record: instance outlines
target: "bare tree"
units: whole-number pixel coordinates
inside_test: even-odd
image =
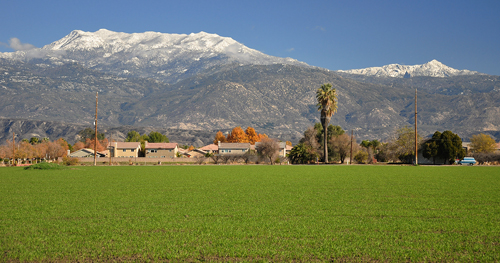
[[[229,161],[233,159],[233,156],[229,154],[224,154],[226,155],[220,155],[220,161],[225,164],[227,164]]]
[[[196,161],[194,162],[200,165],[204,163],[208,158],[204,156],[198,156],[196,157],[195,158]]]
[[[277,158],[279,154],[279,145],[277,141],[273,139],[267,138],[265,138],[261,140],[261,141],[258,145],[257,150],[258,154],[269,160],[270,164],[274,164],[274,162]]]
[[[217,164],[222,161],[221,156],[222,155],[216,154],[212,155],[210,157],[214,163],[215,164]]]
[[[337,155],[338,153],[341,163],[344,163],[345,159],[350,152],[351,146],[351,140],[350,136],[344,133],[344,134],[336,136],[332,136],[329,141],[329,148],[330,146]]]
[[[249,164],[251,162],[255,162],[257,158],[257,157],[254,152],[253,154],[251,151],[247,151],[245,154],[241,155],[241,157],[245,163],[245,164]]]

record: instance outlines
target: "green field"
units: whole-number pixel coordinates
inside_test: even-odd
[[[206,261],[297,261],[302,262],[321,261],[423,261],[500,262],[500,167],[362,166],[238,166],[163,166],[79,167],[67,170],[24,170],[20,168],[0,168],[0,261]]]

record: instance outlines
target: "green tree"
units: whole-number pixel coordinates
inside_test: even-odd
[[[356,163],[361,164],[362,164],[366,163],[367,159],[368,159],[369,155],[366,151],[362,150],[360,150],[355,154],[353,158]]]
[[[328,148],[327,144],[328,140],[328,125],[332,115],[337,111],[337,100],[336,91],[329,82],[323,85],[316,91],[316,98],[318,102],[317,106],[320,113],[321,125],[323,126],[324,132],[323,142],[324,150],[324,162],[328,164]]]
[[[137,132],[134,130],[127,132],[127,138],[126,136],[125,142],[139,142],[141,138],[141,135]]]
[[[496,143],[494,139],[489,135],[487,135],[482,133],[478,135],[473,135],[471,139],[471,143],[470,145],[472,149],[475,153],[491,153],[495,151]]]
[[[361,146],[368,149],[371,145],[371,142],[367,140],[363,140],[360,144],[360,146]]]
[[[330,124],[327,129],[327,140],[330,141],[332,137],[341,135],[345,133],[345,131],[339,126]],[[320,145],[324,145],[324,136],[323,131],[324,131],[321,123],[315,123],[314,127],[314,131],[315,129],[317,133],[317,140]]]
[[[314,160],[317,156],[316,152],[315,151],[312,147],[307,145],[303,143],[299,143],[291,149],[290,153],[288,155],[289,158],[291,163],[296,164],[304,164]]]
[[[169,142],[168,137],[158,132],[153,131],[151,132],[150,132],[148,136],[149,138],[148,142],[157,143],[165,142]]]
[[[439,154],[439,143],[441,139],[441,133],[437,130],[433,135],[431,139],[423,143],[422,147],[422,151],[423,157],[428,158],[432,158],[433,160],[433,164],[436,164],[436,158]]]
[[[79,132],[78,134],[80,137],[80,141],[85,143],[87,139],[94,140],[95,138],[95,130],[90,128],[85,128],[85,129]],[[97,139],[100,140],[104,140],[105,136],[105,134],[98,131],[97,134]]]
[[[456,134],[450,131],[445,131],[440,135],[439,146],[439,156],[445,160],[444,165],[448,159],[449,163],[453,163],[455,158],[460,159],[465,156],[465,151],[462,146],[462,141],[460,137]]]
[[[39,143],[40,141],[41,140],[37,137],[32,137],[29,142],[29,143],[33,145]]]

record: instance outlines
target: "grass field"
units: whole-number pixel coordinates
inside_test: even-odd
[[[425,261],[500,262],[500,167],[325,166],[221,166],[79,167],[68,170],[24,170],[20,168],[0,168],[0,261],[240,261],[363,261]]]

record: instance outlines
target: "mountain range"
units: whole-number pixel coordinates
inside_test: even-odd
[[[424,137],[438,130],[450,130],[466,138],[476,133],[484,132],[500,138],[500,77],[466,70],[456,70],[434,60],[422,65],[409,66],[394,64],[376,68],[340,71],[332,71],[312,66],[290,58],[273,57],[247,47],[233,39],[203,32],[187,35],[150,32],[129,34],[102,29],[96,32],[73,31],[65,37],[41,48],[0,54],[0,104],[2,133],[0,139],[5,140],[14,131],[24,138],[35,135],[64,137],[71,142],[77,141],[76,132],[82,127],[92,127],[95,113],[95,94],[99,92],[98,124],[116,139],[122,139],[127,129],[164,131],[180,143],[200,145],[211,142],[217,130],[227,131],[236,126],[252,126],[259,132],[284,140],[298,141],[307,127],[319,121],[319,113],[316,108],[315,91],[322,83],[332,83],[338,94],[338,110],[330,122],[352,131],[361,139],[388,139],[397,128],[414,123],[414,88],[418,89],[419,131]],[[405,73],[413,77],[404,78]]]
[[[337,72],[343,73],[364,75],[366,76],[389,77],[399,77],[412,76],[442,77],[447,77],[467,75],[481,75],[481,73],[475,71],[463,70],[459,70],[449,67],[434,59],[427,63],[420,65],[407,65],[393,64],[387,65],[380,67],[371,67],[362,69],[340,70]]]

